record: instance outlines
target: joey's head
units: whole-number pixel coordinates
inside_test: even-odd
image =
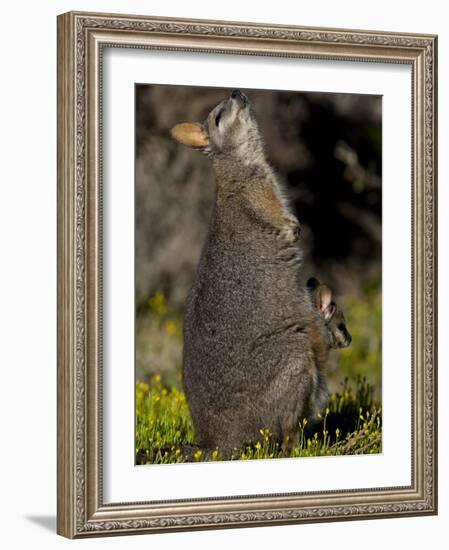
[[[352,338],[346,327],[344,315],[342,310],[333,300],[333,293],[329,287],[320,283],[316,278],[310,278],[307,282],[307,286],[312,295],[314,303],[324,320],[328,334],[329,340],[329,344],[331,348],[345,348],[350,345]]]
[[[171,134],[178,142],[199,150],[209,157],[214,158],[230,158],[237,161],[241,160],[247,163],[252,163],[264,157],[263,144],[254,114],[247,96],[239,90],[234,90],[229,97],[213,108],[203,123],[180,123],[172,128]]]

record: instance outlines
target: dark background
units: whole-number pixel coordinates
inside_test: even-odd
[[[337,302],[343,306],[353,341],[350,349],[333,352],[330,359],[331,382],[337,385],[347,376],[365,375],[380,394],[381,376],[381,174],[382,152],[381,97],[365,95],[242,90],[247,94],[254,108],[265,143],[268,157],[284,185],[303,230],[301,245],[305,251],[304,269],[329,285],[334,290]],[[231,90],[206,88],[152,85],[136,85],[136,306],[137,378],[141,380],[160,373],[169,384],[178,384],[182,352],[182,328],[183,304],[189,289],[206,233],[214,192],[214,177],[210,161],[199,153],[175,143],[169,135],[170,128],[180,121],[203,121],[211,109],[229,94]]]

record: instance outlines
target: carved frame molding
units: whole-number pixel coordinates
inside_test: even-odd
[[[437,513],[436,337],[437,333],[436,267],[436,178],[437,36],[427,35],[280,26],[232,22],[188,20],[121,15],[69,12],[58,17],[58,523],[58,533],[71,538],[99,535],[264,525],[433,514]],[[104,47],[148,48],[228,54],[303,57],[360,62],[406,63],[412,67],[412,157],[413,161],[412,250],[412,348],[412,465],[412,486],[312,493],[216,498],[161,502],[102,504],[102,315],[102,184],[101,129],[102,52]]]

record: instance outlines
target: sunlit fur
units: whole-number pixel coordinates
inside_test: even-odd
[[[256,168],[269,181],[286,207],[287,201],[277,177],[267,160],[263,141],[252,106],[245,95],[238,92],[218,104],[209,114],[203,126],[209,137],[209,144],[204,150],[204,154],[212,159],[224,161],[229,158],[234,163]]]

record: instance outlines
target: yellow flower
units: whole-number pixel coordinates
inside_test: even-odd
[[[139,391],[145,392],[149,391],[149,385],[143,382],[138,382],[137,381],[136,386]]]
[[[177,327],[174,321],[170,320],[168,321],[166,321],[164,327],[165,327],[165,331],[170,335],[175,335],[177,331]]]
[[[202,455],[202,451],[200,450],[199,450],[195,452],[194,457],[195,460],[199,460],[200,459]]]
[[[148,304],[149,308],[155,313],[160,316],[164,315],[167,311],[166,301],[163,291],[158,291],[153,297],[149,299]]]
[[[265,441],[268,441],[272,434],[268,428],[264,428],[266,429],[260,429],[259,432]]]

